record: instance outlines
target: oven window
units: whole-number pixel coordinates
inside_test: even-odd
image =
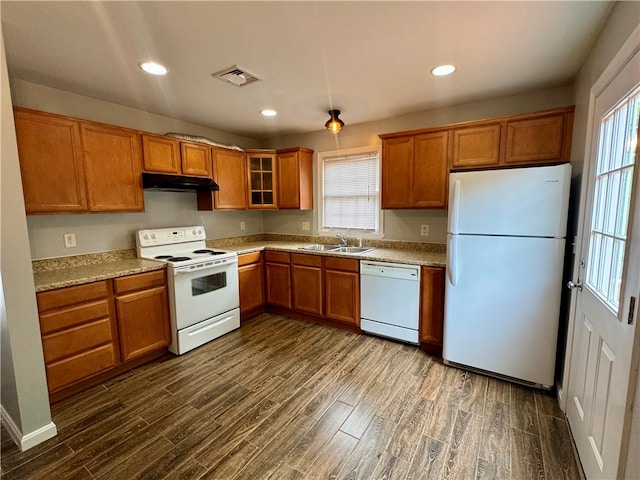
[[[226,287],[227,281],[226,272],[221,272],[198,278],[191,280],[192,292],[192,296],[195,296],[208,293]]]

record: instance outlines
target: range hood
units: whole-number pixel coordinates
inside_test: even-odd
[[[220,186],[211,179],[206,177],[199,177],[152,173],[142,172],[143,189],[166,191],[218,191]]]

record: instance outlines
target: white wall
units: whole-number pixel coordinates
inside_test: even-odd
[[[19,166],[12,107],[2,32],[0,30],[1,72],[0,86],[1,98],[1,152],[0,175],[0,266],[3,303],[1,311],[1,358],[2,390],[0,396],[3,414],[3,422],[14,438],[25,447],[54,435],[56,431],[51,419],[34,285],[29,248],[28,236]]]
[[[380,134],[423,128],[506,115],[549,109],[573,104],[573,87],[565,87],[532,92],[524,94],[495,98],[449,107],[436,109],[374,122],[352,125],[348,124],[348,109],[341,115],[347,126],[338,134],[334,135],[325,130],[307,134],[284,137],[271,140],[266,146],[272,148],[286,148],[300,145],[313,149],[317,152],[329,151],[375,145],[381,145]],[[384,215],[385,234],[387,239],[441,243],[446,243],[446,210],[385,210]],[[312,233],[317,232],[317,214],[316,210],[296,212],[269,212],[264,214],[264,227],[266,232],[299,234],[306,233],[301,230],[301,222],[308,221],[312,223]],[[430,237],[420,237],[420,224],[430,224]],[[317,177],[313,196],[317,200]]]

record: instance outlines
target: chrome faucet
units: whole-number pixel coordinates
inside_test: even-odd
[[[346,235],[342,233],[339,233],[335,235],[342,240],[342,244],[343,246],[347,246],[348,244],[347,236]]]

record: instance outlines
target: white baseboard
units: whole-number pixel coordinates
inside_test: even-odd
[[[2,421],[10,435],[21,451],[27,450],[53,437],[57,434],[57,429],[54,423],[52,422],[32,432],[25,434],[22,433],[12,418],[6,411],[2,405],[0,405],[1,422]]]

